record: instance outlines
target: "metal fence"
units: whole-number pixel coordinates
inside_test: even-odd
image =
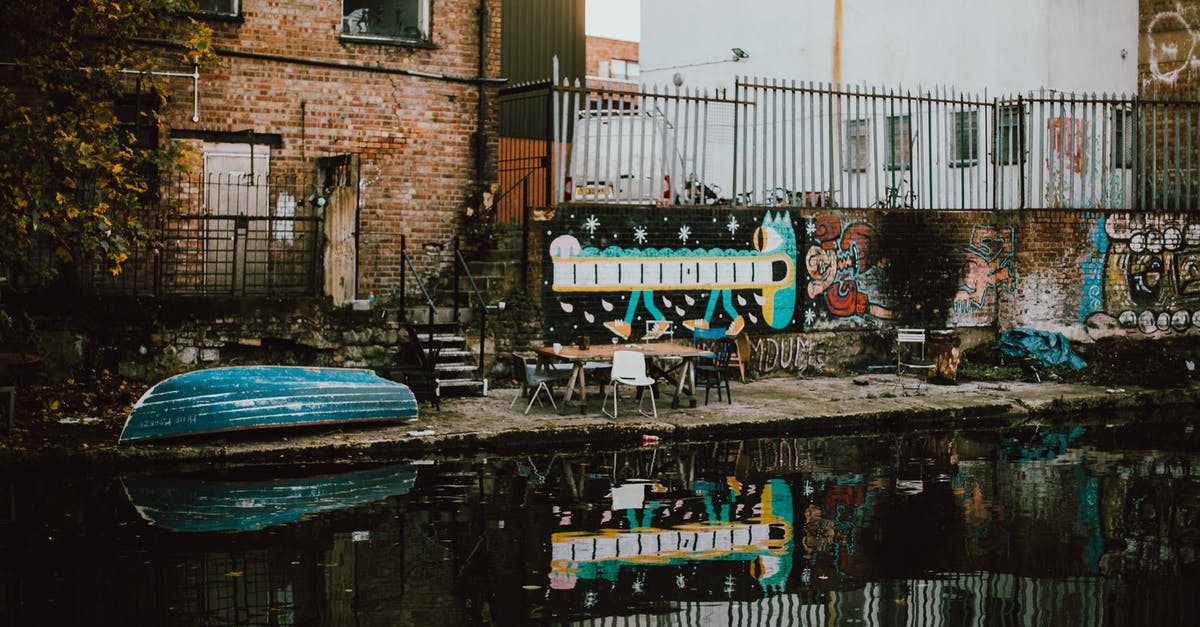
[[[551,103],[552,197],[560,201],[641,204],[720,204],[952,209],[1105,208],[1143,210],[1200,210],[1200,101],[1041,92],[1005,97],[989,97],[940,88],[913,91],[738,78],[732,90],[630,88],[565,82],[546,86]]]
[[[158,235],[162,247],[134,250],[118,275],[111,274],[105,264],[85,262],[70,271],[82,289],[102,293],[123,293],[139,295],[304,295],[320,293],[323,246],[323,197],[309,182],[254,174],[225,174],[206,177],[191,175],[161,178],[153,187],[153,200],[146,201],[135,217]],[[34,266],[55,263],[50,249],[34,251]],[[26,275],[18,283],[21,288],[37,288],[41,279]]]

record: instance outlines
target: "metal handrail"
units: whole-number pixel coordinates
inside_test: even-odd
[[[406,235],[401,235],[401,259],[411,272],[421,293],[424,297],[427,303],[429,312],[429,325],[431,335],[435,319],[435,315],[436,307],[433,299],[426,288],[406,250]],[[405,278],[406,274],[402,271],[400,277],[400,307],[401,317],[406,311],[406,299]]]
[[[465,274],[471,290],[479,304],[479,358],[478,362],[479,374],[482,375],[484,370],[484,360],[486,352],[486,314],[488,306],[481,291],[478,286],[460,249],[460,237],[454,236],[454,253],[456,261],[454,266],[453,279],[453,316],[456,322],[459,318],[458,314],[459,300],[459,268]]]

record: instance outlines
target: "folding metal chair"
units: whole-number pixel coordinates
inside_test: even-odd
[[[915,373],[916,387],[913,389],[919,389],[927,378],[929,373],[935,366],[935,362],[927,359],[925,355],[926,337],[926,329],[918,328],[898,328],[897,333],[896,347],[897,359],[897,383],[904,389],[903,378],[906,373]]]

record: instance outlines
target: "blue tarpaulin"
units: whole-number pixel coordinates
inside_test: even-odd
[[[1038,359],[1045,367],[1065,365],[1076,371],[1087,366],[1086,362],[1074,352],[1065,336],[1061,333],[1016,327],[1004,333],[993,347],[1006,355],[1019,358],[1032,357]]]

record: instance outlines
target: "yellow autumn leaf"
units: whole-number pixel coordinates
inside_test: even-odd
[[[52,400],[49,404],[49,409],[52,411],[57,411],[61,403],[57,400]]]
[[[119,174],[123,171],[123,167],[122,164],[118,163],[118,164],[113,165],[112,170],[111,170],[114,175]]]

